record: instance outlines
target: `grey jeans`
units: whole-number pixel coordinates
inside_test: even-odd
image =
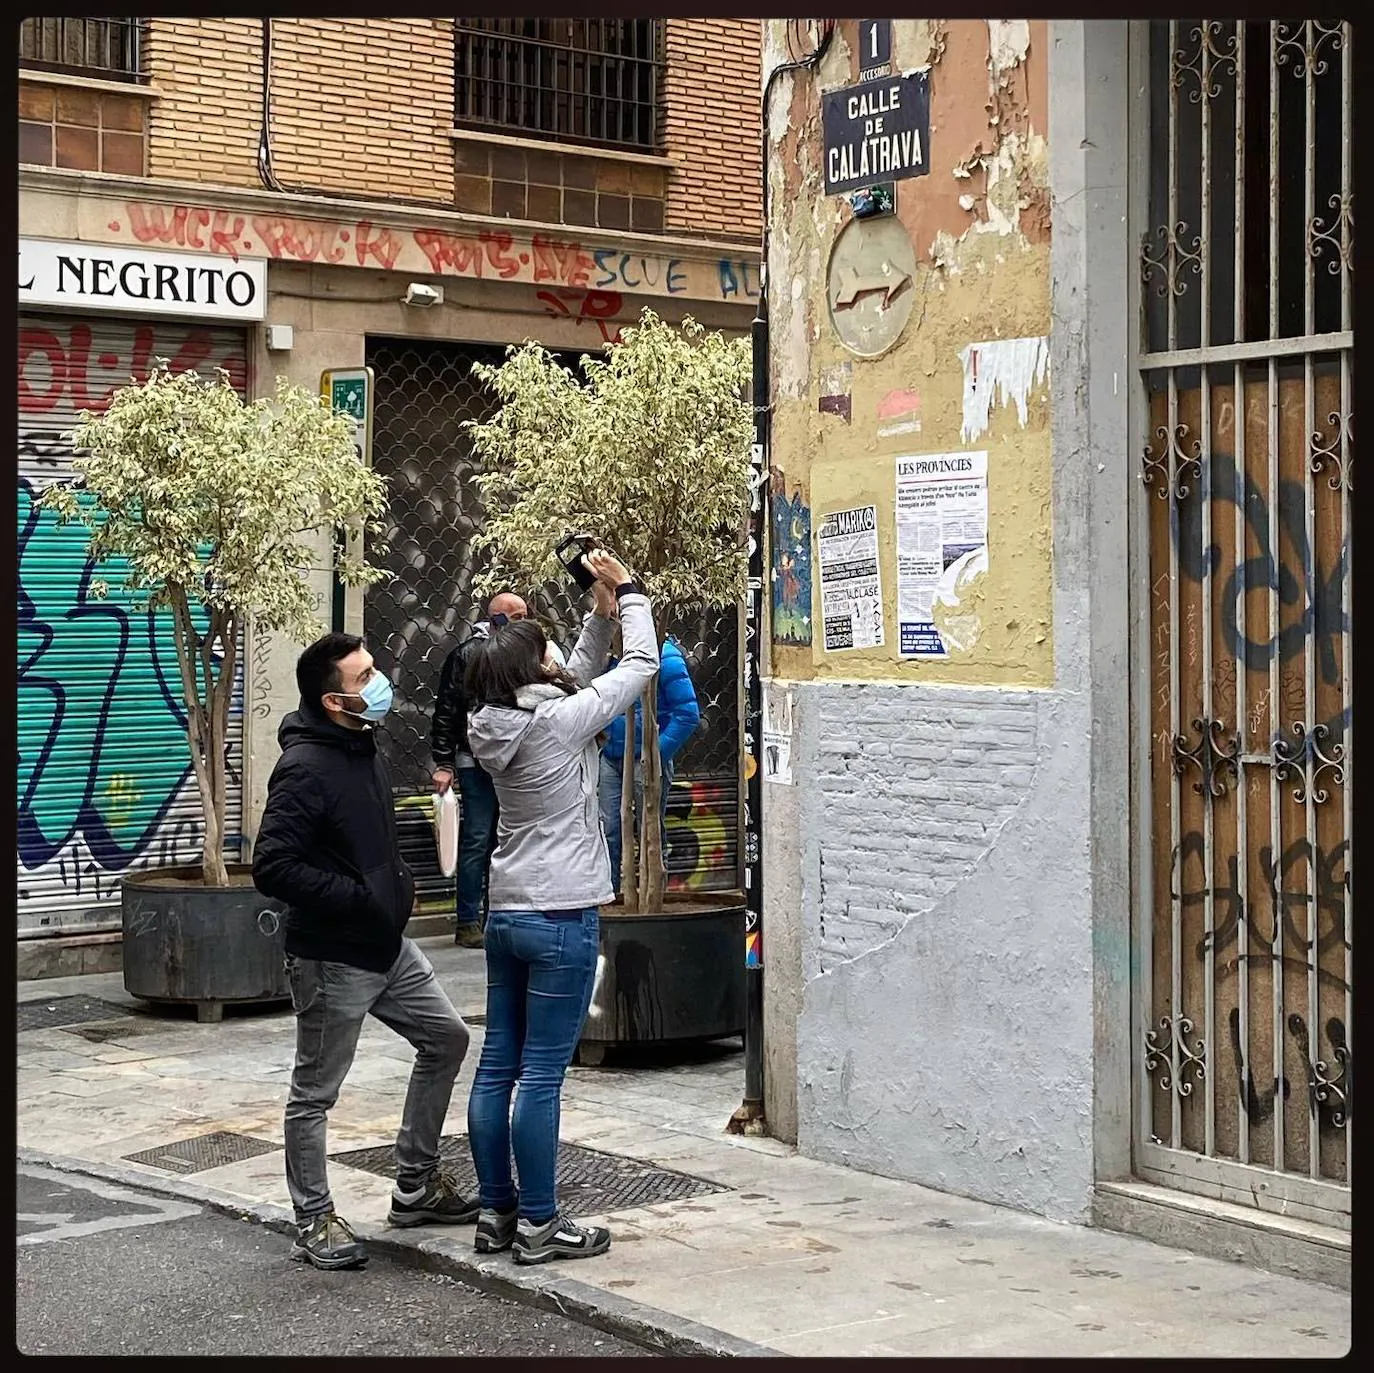
[[[352,1064],[363,1021],[369,1013],[409,1041],[417,1050],[395,1147],[398,1186],[407,1191],[424,1184],[439,1165],[439,1142],[454,1084],[468,1048],[470,1033],[440,985],[424,953],[408,937],[389,972],[375,973],[342,963],[287,957],[286,963],[297,1027],[296,1056],[285,1114],[286,1179],[299,1223],[333,1210],[326,1169],[326,1117]]]

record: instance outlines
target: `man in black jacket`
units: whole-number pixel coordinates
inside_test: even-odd
[[[266,805],[254,850],[253,872],[256,889],[285,903],[287,968],[297,1026],[296,1056],[285,1117],[286,1172],[299,1231],[291,1256],[320,1268],[352,1268],[367,1262],[366,1250],[334,1209],[326,1173],[326,1117],[352,1064],[363,1019],[370,1013],[414,1044],[417,1051],[396,1144],[397,1175],[389,1218],[396,1225],[476,1222],[477,1198],[463,1196],[439,1166],[439,1139],[470,1036],[420,949],[402,933],[414,907],[415,879],[399,855],[391,782],[373,733],[391,705],[391,685],[358,637],[334,632],[301,653],[296,670],[301,703],[280,725],[281,756],[270,778]]]
[[[445,792],[457,781],[460,800],[459,850],[456,877],[456,945],[478,949],[483,943],[482,923],[490,862],[495,848],[498,810],[493,782],[468,751],[467,726],[468,704],[463,680],[472,646],[488,637],[494,628],[529,617],[527,602],[514,593],[502,592],[493,597],[487,605],[487,619],[474,625],[471,635],[450,652],[442,667],[431,724],[431,751],[434,762],[433,783],[437,792]],[[562,655],[550,641],[551,654],[562,664]]]

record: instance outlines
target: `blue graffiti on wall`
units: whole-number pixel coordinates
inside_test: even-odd
[[[170,615],[137,610],[134,596],[122,589],[124,559],[111,559],[98,570],[111,589],[103,601],[90,592],[96,569],[86,555],[87,533],[78,525],[61,526],[54,513],[38,508],[31,484],[21,479],[17,491],[19,548],[18,607],[18,852],[23,867],[32,870],[52,862],[78,835],[99,868],[120,872],[145,853],[191,773],[185,714]],[[197,614],[197,630],[205,632],[205,616]]]

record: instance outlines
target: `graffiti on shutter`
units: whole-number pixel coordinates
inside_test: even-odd
[[[175,370],[225,368],[242,394],[247,384],[243,331],[32,315],[19,318],[17,519],[18,523],[18,936],[119,926],[119,877],[128,870],[198,862],[203,828],[185,735],[185,714],[169,614],[140,612],[122,586],[120,559],[99,569],[111,588],[104,601],[89,594],[96,569],[85,554],[86,537],[78,525],[63,527],[36,503],[47,485],[70,476],[72,451],[67,437],[81,410],[103,411],[117,386],[146,376],[155,358],[166,358]],[[238,858],[241,829],[242,680],[238,681],[231,706],[227,854]]]

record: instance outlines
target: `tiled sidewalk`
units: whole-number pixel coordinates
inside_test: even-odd
[[[729,1048],[704,1050],[677,1067],[571,1070],[564,1099],[563,1140],[711,1180],[723,1191],[609,1214],[615,1242],[607,1257],[522,1271],[505,1256],[478,1259],[467,1232],[385,1230],[389,1180],[342,1164],[330,1165],[336,1204],[364,1235],[382,1235],[472,1278],[516,1285],[677,1347],[785,1354],[1064,1356],[1340,1356],[1351,1346],[1349,1294],[1103,1231],[1072,1227],[799,1157],[777,1141],[727,1136],[723,1125],[740,1100],[743,1060]],[[139,1013],[134,1021],[21,1031],[18,1056],[18,1146],[192,1195],[211,1191],[266,1216],[284,1216],[288,1204],[280,1150],[182,1176],[126,1161],[131,1154],[222,1130],[277,1144],[295,1034],[288,1012],[229,1014],[220,1026]],[[330,1154],[390,1143],[398,1121],[413,1051],[384,1027],[369,1020],[330,1126]],[[482,955],[435,939],[424,946],[460,1012],[480,1016],[484,1001]],[[21,1003],[84,995],[137,1011],[116,975],[19,984]],[[458,1135],[482,1029],[474,1025],[474,1046],[455,1095],[448,1129]]]

